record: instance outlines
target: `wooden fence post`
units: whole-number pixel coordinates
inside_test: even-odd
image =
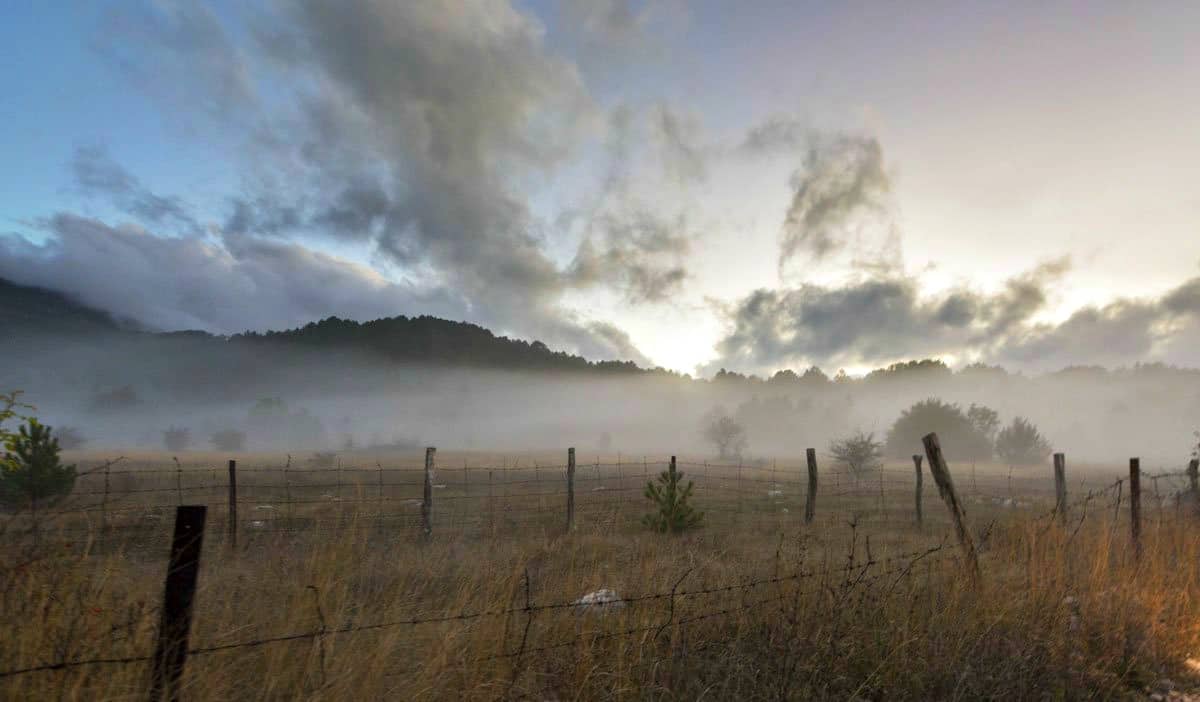
[[[968,576],[974,585],[979,583],[980,571],[974,542],[965,522],[965,511],[955,490],[951,476],[943,455],[936,433],[930,433],[923,437],[923,443],[931,474],[942,498],[950,512],[955,528],[957,538],[964,553],[964,561]]]
[[[915,470],[915,514],[918,527],[923,526],[923,508],[922,501],[923,483],[922,464],[923,456],[915,453],[912,457]]]
[[[1141,501],[1140,478],[1140,458],[1130,458],[1129,466],[1130,500],[1131,534],[1134,549],[1135,559],[1140,560],[1142,551],[1141,538]]]
[[[433,496],[432,498],[435,447],[427,447],[425,455],[423,496],[421,508],[421,515],[423,536],[427,539],[432,537]]]
[[[151,699],[156,702],[161,699],[165,690],[168,700],[174,702],[180,698],[180,685],[188,650],[188,642],[206,518],[206,507],[202,505],[177,506],[173,538],[165,579],[163,601],[153,666]]]
[[[1055,510],[1059,518],[1060,523],[1065,527],[1067,519],[1067,498],[1065,468],[1065,454],[1056,452],[1053,456],[1053,467],[1055,483],[1055,489],[1056,503]]]
[[[1188,465],[1187,472],[1189,483],[1189,489],[1193,505],[1193,510],[1200,512],[1200,459],[1191,459]]]
[[[227,532],[229,545],[232,550],[236,550],[237,546],[237,493],[236,460],[228,460],[228,515]]]
[[[818,485],[818,471],[815,448],[806,448],[806,456],[808,475],[808,487],[805,506],[805,523],[812,523],[815,515],[815,504]]]
[[[575,448],[568,448],[567,481],[567,530],[572,531],[574,524],[574,510],[575,506],[574,483],[576,464],[576,455]]]

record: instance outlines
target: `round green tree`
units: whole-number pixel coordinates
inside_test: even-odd
[[[0,503],[9,509],[35,508],[56,502],[71,492],[76,478],[76,469],[74,465],[66,466],[61,463],[59,445],[50,428],[30,417],[19,429],[18,433],[9,435],[6,439],[3,466],[0,472]]]

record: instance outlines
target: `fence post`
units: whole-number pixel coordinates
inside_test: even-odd
[[[1135,559],[1140,560],[1142,551],[1141,538],[1141,501],[1140,478],[1140,458],[1130,458],[1129,466],[1130,500],[1131,534],[1134,549]]]
[[[236,460],[228,460],[228,516],[227,531],[229,544],[231,549],[236,550],[237,546],[237,493]]]
[[[432,521],[433,499],[432,494],[435,447],[427,447],[425,455],[423,496],[421,510],[422,529],[424,537],[428,540],[432,535]]]
[[[172,544],[165,579],[163,601],[153,666],[151,697],[155,702],[162,699],[164,690],[172,702],[180,698],[180,684],[187,656],[188,642],[206,518],[206,507],[202,505],[177,506]]]
[[[915,470],[915,508],[916,522],[918,527],[923,526],[923,508],[922,501],[923,483],[922,464],[923,456],[915,453],[912,457]]]
[[[818,482],[818,472],[815,448],[806,448],[806,454],[808,477],[808,487],[805,506],[805,523],[812,523],[815,515],[815,505]]]
[[[574,509],[575,505],[574,482],[576,463],[576,455],[575,448],[568,448],[567,481],[567,530],[572,531],[574,524]]]
[[[1053,467],[1055,483],[1056,505],[1055,510],[1058,515],[1060,523],[1065,527],[1067,519],[1067,499],[1065,469],[1065,454],[1056,452],[1053,456]]]
[[[973,539],[965,523],[965,512],[955,490],[950,472],[944,458],[936,432],[923,437],[923,443],[931,474],[950,513],[954,524],[957,538],[964,553],[964,559],[967,573],[973,584],[978,584],[980,577],[980,571]]]
[[[1189,483],[1189,489],[1192,499],[1194,510],[1200,511],[1200,459],[1191,459],[1188,465],[1187,472]]]

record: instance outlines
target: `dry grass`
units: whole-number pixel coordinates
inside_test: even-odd
[[[388,624],[383,627],[192,655],[185,675],[185,699],[1056,699],[1132,697],[1156,678],[1186,676],[1183,663],[1200,645],[1200,584],[1196,564],[1200,526],[1186,515],[1148,510],[1142,561],[1132,561],[1125,508],[1099,499],[1065,528],[977,501],[970,510],[977,532],[991,525],[981,556],[984,582],[970,589],[952,547],[914,559],[910,554],[938,544],[948,530],[936,519],[920,531],[907,520],[871,518],[880,505],[865,493],[826,505],[813,528],[801,525],[799,510],[783,513],[751,504],[744,520],[715,519],[707,528],[677,538],[648,534],[636,527],[637,501],[609,503],[610,519],[588,519],[569,536],[549,516],[507,536],[444,528],[429,545],[364,511],[315,504],[302,531],[248,535],[235,556],[223,544],[219,511],[207,535],[191,646],[206,648],[294,633]],[[141,657],[152,651],[165,557],[164,542],[81,533],[43,523],[36,539],[7,535],[0,559],[0,669],[92,658]],[[7,699],[145,699],[149,673],[146,662],[88,666],[0,678],[0,697]],[[625,596],[677,594],[633,601],[621,610],[600,615],[558,606],[604,586]],[[925,506],[932,519],[944,512],[931,488]],[[507,611],[411,625],[406,620]],[[902,488],[884,496],[901,510]]]

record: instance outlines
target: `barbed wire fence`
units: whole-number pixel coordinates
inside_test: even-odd
[[[662,631],[769,605],[780,597],[745,601],[734,607],[720,604],[676,617],[676,604],[704,596],[737,591],[745,594],[772,585],[837,575],[856,583],[893,576],[906,577],[918,561],[972,567],[975,546],[971,529],[958,529],[959,556],[948,542],[881,559],[872,556],[838,566],[682,590],[685,572],[671,589],[628,595],[615,602],[593,604],[577,600],[534,603],[528,572],[524,581],[525,604],[497,609],[453,612],[328,626],[322,613],[319,628],[245,640],[189,647],[186,641],[195,584],[175,582],[191,554],[193,574],[206,531],[207,506],[183,503],[208,498],[218,513],[225,508],[227,534],[315,531],[319,516],[296,515],[309,505],[336,512],[338,530],[361,528],[426,531],[432,528],[463,532],[488,526],[495,535],[498,515],[548,515],[569,531],[579,515],[609,519],[635,509],[634,495],[664,466],[683,466],[697,485],[697,501],[705,511],[740,523],[755,518],[799,526],[802,504],[814,503],[832,519],[873,515],[878,527],[895,518],[924,533],[928,526],[912,518],[921,512],[920,460],[913,471],[885,468],[866,475],[835,469],[822,472],[816,492],[810,492],[809,472],[775,465],[664,461],[576,465],[572,450],[566,465],[436,467],[429,450],[423,468],[291,467],[237,471],[232,460],[223,485],[218,469],[125,470],[114,460],[84,473],[84,482],[66,502],[25,517],[31,520],[83,520],[60,527],[60,533],[99,533],[102,539],[121,532],[164,532],[164,512],[176,512],[157,653],[48,662],[0,671],[0,679],[93,666],[155,664],[157,680],[168,687],[177,682],[187,657],[388,629],[472,621],[490,617],[524,617],[524,634],[518,647],[475,658],[473,662],[506,660],[595,641]],[[1039,529],[1067,528],[1073,538],[1090,513],[1111,511],[1114,530],[1127,517],[1133,546],[1139,555],[1144,484],[1149,481],[1150,519],[1192,516],[1200,505],[1199,466],[1194,458],[1185,471],[1143,472],[1137,459],[1130,459],[1130,475],[1091,488],[1081,480],[1068,501],[1065,470],[1055,470],[1053,484],[1042,478],[985,477],[982,490],[973,470],[961,497],[951,481],[934,469],[945,462],[927,446],[930,468],[950,516],[944,524],[958,523],[961,500],[1017,513]],[[612,631],[580,631],[574,637],[538,646],[526,645],[534,616],[549,612],[578,612],[596,607],[638,608],[665,604],[658,622]],[[237,506],[267,513],[260,519],[237,520]],[[363,505],[377,508],[365,521],[357,521]],[[26,531],[9,526],[0,535],[4,540]],[[411,509],[389,514],[384,507],[397,503]],[[151,503],[127,504],[128,500],[148,498]],[[171,606],[173,599],[187,602],[187,607]],[[445,504],[461,507],[440,512]],[[991,525],[979,537],[985,542]],[[1041,509],[1052,498],[1053,508]]]

